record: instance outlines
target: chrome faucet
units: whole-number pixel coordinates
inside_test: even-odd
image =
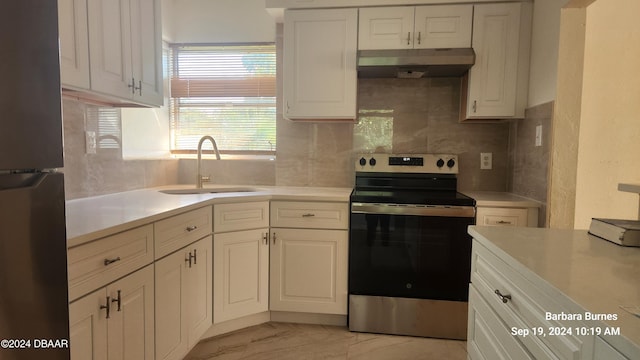
[[[219,160],[221,159],[220,155],[215,139],[212,137],[207,135],[202,137],[199,141],[197,151],[197,161],[196,188],[201,189],[203,186],[203,182],[207,182],[211,180],[209,176],[204,176],[201,174],[202,146],[205,140],[210,140],[213,146],[216,155],[216,159]]]

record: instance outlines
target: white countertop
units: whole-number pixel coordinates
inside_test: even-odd
[[[139,226],[186,211],[217,203],[242,202],[274,200],[309,201],[327,201],[348,202],[352,188],[335,188],[272,186],[240,186],[254,188],[259,191],[245,192],[213,193],[199,194],[165,194],[158,191],[164,189],[181,189],[192,188],[194,185],[176,185],[130,191],[66,201],[67,247],[76,246],[80,244]],[[239,187],[219,185],[210,188]]]
[[[542,279],[559,291],[583,310],[595,313],[618,314],[618,321],[605,321],[605,326],[620,327],[622,336],[602,336],[615,346],[627,349],[637,357],[631,357],[640,359],[640,319],[620,307],[640,307],[640,248],[625,247],[588,235],[587,231],[533,228],[491,227],[470,226],[469,232],[472,236],[495,253],[511,260],[506,262],[515,268],[525,270],[529,280],[536,284]]]
[[[526,208],[533,207],[538,208],[540,207],[540,203],[534,200],[507,192],[483,191],[460,191],[461,193],[470,197],[476,200],[476,206],[493,207],[511,207]]]

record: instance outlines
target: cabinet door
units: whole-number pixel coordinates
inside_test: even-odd
[[[111,300],[111,315],[108,321],[108,360],[124,360],[129,359],[154,360],[154,278],[153,265],[149,265],[108,286],[107,291]]]
[[[318,230],[286,229],[272,228],[270,258],[270,310],[336,314],[347,314],[347,254],[348,230]]]
[[[191,257],[191,262],[187,264],[184,296],[183,300],[186,304],[186,314],[188,347],[189,349],[199,341],[201,337],[212,325],[212,294],[213,290],[212,267],[212,236],[208,236],[193,244],[185,247]]]
[[[80,88],[89,89],[90,85],[89,62],[89,50],[87,16],[87,0],[58,0],[58,18],[60,50],[61,82],[63,86],[67,85]]]
[[[188,352],[188,347],[185,314],[187,310],[187,305],[184,301],[188,266],[188,251],[178,250],[178,251],[162,259],[155,262],[155,321],[156,325],[155,334],[156,360],[181,359]]]
[[[473,37],[472,41],[474,50],[476,54],[476,63],[470,70],[468,79],[467,118],[481,118],[485,117],[494,118],[514,117],[516,113],[516,96],[518,77],[520,19],[521,3],[502,3],[500,4],[484,4],[474,6]]]
[[[69,307],[70,325],[70,348],[71,360],[107,360],[107,326],[106,309],[100,309],[107,304],[106,300],[107,294],[106,290],[104,288],[92,293],[83,298],[71,303]]]
[[[356,120],[357,77],[356,64],[357,40],[357,9],[333,9],[331,10],[291,10],[285,12],[284,29],[284,117],[294,120],[320,120],[324,119],[339,120]]]
[[[403,7],[363,8],[359,10],[358,50],[387,49],[410,49],[414,47],[414,7],[405,6]]]
[[[132,93],[130,27],[130,17],[129,0],[88,0],[88,14],[91,85],[92,90],[123,98],[132,98]]]
[[[160,4],[159,0],[130,0],[131,20],[131,46],[132,76],[135,81],[134,99],[143,103],[152,105],[161,106],[163,102],[162,65],[161,23]]]
[[[473,5],[444,5],[442,6],[418,6],[415,10],[415,31],[414,48],[419,49],[432,48],[467,48],[471,47],[473,9]]]
[[[248,315],[268,311],[269,253],[268,236],[269,228],[241,231],[214,235],[214,300],[214,312],[213,317],[214,323],[218,323]]]

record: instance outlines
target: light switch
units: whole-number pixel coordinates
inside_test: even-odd
[[[535,142],[535,146],[537,147],[542,145],[542,125],[537,125],[536,127]]]
[[[489,170],[493,169],[492,168],[492,153],[481,153],[481,160],[480,169]]]

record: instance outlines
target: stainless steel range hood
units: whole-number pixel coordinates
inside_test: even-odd
[[[432,77],[458,77],[464,75],[475,62],[475,54],[472,48],[457,48],[453,49],[415,49],[393,50],[358,50],[358,77],[365,78],[379,78],[392,77],[409,78]]]

